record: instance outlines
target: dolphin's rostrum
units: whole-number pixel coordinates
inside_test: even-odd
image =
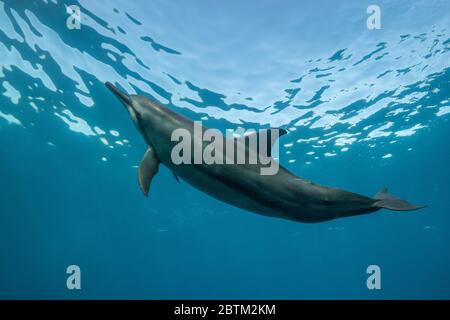
[[[105,85],[115,94],[126,108],[148,146],[139,168],[138,175],[139,184],[144,194],[148,195],[151,181],[158,171],[159,163],[167,166],[174,174],[198,189],[220,200],[243,209],[268,216],[309,223],[326,221],[338,218],[365,214],[377,211],[382,208],[400,211],[406,211],[419,209],[425,206],[416,206],[389,194],[387,189],[383,189],[372,198],[346,191],[316,184],[298,177],[281,166],[275,175],[260,175],[260,164],[185,164],[175,165],[171,158],[171,151],[177,142],[171,140],[172,132],[178,128],[183,128],[192,133],[192,144],[201,143],[200,148],[205,148],[202,141],[194,138],[194,122],[180,115],[160,104],[138,95],[128,95],[121,91],[108,81]],[[288,131],[281,130],[280,136]]]

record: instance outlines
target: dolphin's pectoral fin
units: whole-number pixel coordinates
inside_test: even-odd
[[[249,147],[249,148],[256,147],[258,153],[263,150],[260,150],[261,142],[265,142],[265,145],[267,149],[267,154],[263,154],[270,157],[272,153],[272,146],[277,142],[278,138],[288,133],[287,129],[279,128],[268,128],[270,129],[265,129],[236,138],[237,142],[239,142]],[[256,143],[253,145],[249,143],[253,138]]]
[[[178,183],[180,182],[179,178],[175,173],[173,170],[172,173]]]
[[[159,163],[158,157],[157,159],[153,146],[149,146],[140,164],[138,171],[138,177],[139,185],[141,189],[145,196],[148,196],[150,185],[153,178],[158,171]]]
[[[374,199],[379,200],[374,204],[379,207],[397,211],[407,211],[420,209],[425,207],[427,206],[418,206],[411,204],[408,202],[399,198],[395,197],[388,193],[388,189],[387,188],[383,188],[382,190],[377,193],[374,197]]]

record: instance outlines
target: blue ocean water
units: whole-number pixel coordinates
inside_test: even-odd
[[[0,298],[75,299],[79,298],[210,299],[224,298],[283,299],[450,299],[450,189],[449,185],[450,47],[450,3],[446,1],[376,1],[381,10],[381,30],[369,30],[366,25],[368,1],[117,1],[24,1],[0,0]],[[146,95],[207,126],[221,129],[283,127],[290,132],[281,138],[280,163],[307,180],[372,196],[385,185],[396,195],[428,208],[413,212],[381,211],[377,213],[316,224],[304,224],[260,216],[224,204],[174,179],[169,171],[162,167],[152,183],[150,198],[143,197],[137,184],[136,169],[147,147],[118,100],[104,87],[105,80],[117,83],[128,92]],[[81,269],[81,290],[66,289],[66,267],[77,264]],[[381,270],[381,290],[367,290],[367,266],[378,265]],[[81,11],[81,29],[68,29],[67,5],[77,5]]]

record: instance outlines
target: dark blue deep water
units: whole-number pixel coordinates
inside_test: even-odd
[[[446,1],[376,1],[381,10],[381,30],[369,30],[366,25],[368,1],[116,1],[32,1],[0,0],[0,298],[150,298],[240,298],[333,299],[450,298],[450,188],[449,184],[450,142],[450,3]],[[150,198],[143,197],[137,184],[136,169],[147,147],[118,100],[104,87],[104,81],[114,82],[130,93],[146,95],[207,126],[221,129],[282,127],[291,131],[280,140],[280,163],[307,180],[372,196],[385,185],[394,194],[428,208],[412,212],[381,211],[377,213],[316,224],[302,224],[258,215],[226,205],[176,180],[164,167],[153,180]],[[81,290],[66,289],[66,267],[75,264],[81,268]],[[366,268],[374,264],[381,268],[381,290],[368,290]],[[68,29],[66,6],[74,4],[81,8],[81,29]]]

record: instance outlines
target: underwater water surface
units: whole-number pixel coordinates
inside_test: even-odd
[[[0,0],[0,298],[74,299],[78,298],[173,299],[450,299],[450,197],[449,174],[450,153],[450,3],[446,1],[379,1],[382,28],[370,31],[366,25],[368,1],[116,1],[24,1]],[[384,186],[396,195],[417,204],[427,204],[428,208],[411,212],[380,211],[376,213],[315,224],[304,224],[261,216],[224,204],[182,182],[177,184],[170,171],[163,167],[153,181],[149,198],[143,197],[137,183],[137,168],[147,146],[118,100],[103,86],[105,81],[116,83],[128,92],[147,96],[204,125],[220,129],[284,127],[289,133],[280,139],[280,163],[298,175],[314,182],[372,196]],[[82,290],[66,289],[66,267],[75,264],[81,268]],[[367,266],[378,265],[381,270],[381,290],[367,290]],[[81,11],[81,29],[67,28],[68,5],[77,5]]]

